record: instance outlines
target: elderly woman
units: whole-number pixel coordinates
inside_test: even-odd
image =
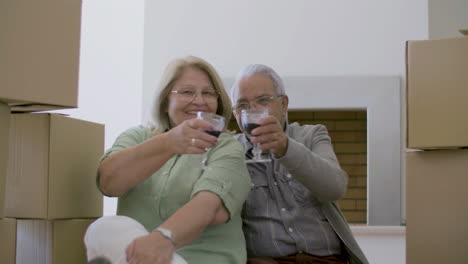
[[[89,227],[85,237],[88,260],[104,256],[114,263],[185,263],[180,256],[190,264],[223,263],[246,263],[245,241],[242,230],[240,211],[250,189],[250,178],[244,162],[244,147],[230,135],[224,132],[218,138],[205,132],[213,129],[208,122],[194,118],[197,111],[213,113],[224,116],[228,121],[231,114],[231,104],[218,75],[212,66],[202,59],[191,56],[175,60],[167,67],[157,91],[152,114],[154,123],[150,126],[138,126],[123,132],[103,157],[98,170],[97,183],[102,193],[108,196],[118,197],[117,216],[108,216],[100,218]],[[200,163],[200,155],[189,154],[202,154],[209,149],[207,159],[209,170],[196,165]]]

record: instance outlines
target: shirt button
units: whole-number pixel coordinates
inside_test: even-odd
[[[293,232],[294,231],[293,228],[289,227],[291,228],[288,228],[289,233],[290,232]]]
[[[286,178],[291,178],[293,176],[290,174],[285,175],[288,177]]]
[[[286,210],[286,208],[281,208],[281,211],[285,212]]]
[[[278,184],[275,180],[274,185],[278,185]]]
[[[251,183],[251,187],[255,187],[255,184],[253,183]]]

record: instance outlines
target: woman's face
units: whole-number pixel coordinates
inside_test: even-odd
[[[168,99],[168,105],[167,110],[172,127],[176,126],[186,120],[191,119],[196,117],[196,112],[200,111],[216,113],[217,109],[217,93],[207,74],[201,70],[195,67],[186,67],[184,70],[180,78],[175,82]],[[212,95],[216,95],[215,99]]]

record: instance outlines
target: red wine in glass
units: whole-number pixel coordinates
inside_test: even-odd
[[[221,133],[221,131],[211,130],[209,131],[204,131],[207,133],[213,136],[218,137],[219,137],[219,136]]]
[[[268,116],[268,109],[246,109],[241,111],[241,122],[243,131],[249,139],[252,137],[251,131],[261,125],[257,124],[261,121],[260,120]],[[252,159],[248,159],[245,161],[246,163],[267,162],[271,162],[271,158],[262,158],[262,151],[259,143],[254,143],[252,151],[253,155],[254,155]]]
[[[260,126],[258,125],[260,124],[252,123],[243,123],[243,125],[242,123],[244,130],[247,135],[247,136],[251,137],[252,135],[252,130]]]

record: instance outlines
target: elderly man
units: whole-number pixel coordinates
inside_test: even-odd
[[[288,124],[287,118],[288,100],[282,80],[274,70],[267,66],[255,64],[247,66],[239,72],[231,91],[231,98],[234,106],[233,113],[241,128],[241,111],[245,109],[268,108],[269,116],[261,120],[258,127],[251,131],[253,137],[249,140],[243,133],[235,136],[244,145],[247,159],[252,159],[252,143],[260,143],[263,152],[270,152],[271,162],[249,163],[248,167],[252,182],[251,191],[243,209],[243,227],[246,238],[249,264],[262,263],[369,263],[354,238],[344,217],[339,209],[336,201],[343,198],[347,188],[348,176],[340,167],[332,147],[330,138],[325,127],[321,125],[308,125],[302,126],[296,123]]]

